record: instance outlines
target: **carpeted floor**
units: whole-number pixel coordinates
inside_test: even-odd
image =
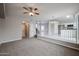
[[[58,45],[57,45],[53,43],[52,44],[45,41],[40,40],[33,38],[29,39],[25,39],[17,41],[6,43],[1,45],[0,48],[0,55],[3,56],[79,56],[79,51],[65,47]]]

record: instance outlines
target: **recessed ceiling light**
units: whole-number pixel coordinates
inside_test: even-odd
[[[65,16],[68,18],[70,18],[70,15]]]

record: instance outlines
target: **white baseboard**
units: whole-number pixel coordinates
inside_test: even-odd
[[[66,38],[62,38],[55,36],[50,36],[44,35],[39,37],[43,37],[51,39],[58,40],[71,43],[76,44],[76,39],[75,41],[71,40],[67,40]]]
[[[21,40],[23,38],[17,38],[19,39],[8,40],[0,42],[0,45],[4,43],[6,43],[14,41]]]
[[[0,41],[0,47],[2,43]]]
[[[42,40],[52,43],[53,43],[63,46],[74,49],[79,51],[79,48],[73,47],[68,45],[55,42],[49,41],[51,40],[41,39]],[[41,38],[45,38],[49,39],[50,38],[44,37]]]

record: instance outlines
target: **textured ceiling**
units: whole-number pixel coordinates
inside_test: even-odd
[[[66,20],[66,16],[69,15],[73,15],[78,12],[79,12],[79,3],[34,3],[36,4],[32,3],[34,4],[28,3],[22,3],[24,4],[21,3],[17,4],[19,3],[13,4],[15,3],[11,4],[7,4],[7,5],[12,7],[13,9],[18,10],[18,12],[24,16],[22,13],[22,12],[26,10],[22,9],[23,5],[24,6],[28,7],[27,6],[37,7],[39,10],[40,14],[41,15],[32,17],[32,19],[41,20],[49,20],[55,18],[59,18],[64,20],[64,17]],[[28,15],[27,17],[29,17]],[[16,13],[17,13],[17,12],[16,11]],[[63,17],[63,18],[62,19],[62,17]],[[72,19],[72,18],[71,17],[71,19]]]

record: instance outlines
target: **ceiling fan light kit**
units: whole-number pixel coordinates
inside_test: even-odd
[[[34,16],[34,15],[31,11],[29,14],[30,16]]]
[[[28,7],[23,7],[26,11],[25,10],[24,14],[27,14],[31,16],[38,15],[39,15],[38,8]]]

